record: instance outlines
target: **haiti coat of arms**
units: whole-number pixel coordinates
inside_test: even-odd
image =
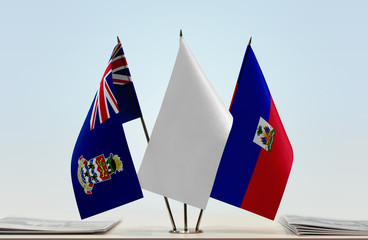
[[[269,152],[271,152],[272,147],[274,139],[275,131],[270,124],[261,117],[260,117],[259,121],[253,141],[255,143]]]

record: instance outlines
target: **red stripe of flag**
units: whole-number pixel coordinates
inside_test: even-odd
[[[237,89],[238,85],[238,83],[236,83],[236,84],[233,95],[229,109],[230,112],[231,110],[231,109],[234,99]]]
[[[127,80],[113,79],[113,83],[122,84],[130,83],[132,81]]]
[[[109,95],[113,102],[113,103],[117,110],[118,110],[118,105],[116,100],[109,87],[106,81],[105,82],[105,87]]]
[[[95,103],[94,108],[92,114],[93,114],[92,119],[92,123],[90,127],[90,130],[93,130],[95,125],[96,117],[97,110],[98,100],[98,96],[96,95]]]
[[[112,69],[111,60],[106,68],[102,78],[102,82],[103,81],[111,70]]]
[[[108,119],[108,115],[106,105],[106,103],[104,95],[104,83],[103,79],[100,83],[99,94],[99,110],[101,118],[101,123]]]
[[[242,208],[270,219],[274,219],[281,201],[283,193],[287,183],[293,160],[293,152],[292,148],[273,101],[272,96],[271,97],[271,105],[270,114],[268,122],[275,130],[274,140],[271,152],[261,149],[252,177],[240,208]]]
[[[123,56],[122,61],[125,67],[126,65],[127,67],[127,61],[125,57],[124,58]]]
[[[126,58],[123,58],[121,59],[118,59],[112,62],[112,70],[116,69],[120,67],[127,66],[126,60],[124,61],[122,60]]]

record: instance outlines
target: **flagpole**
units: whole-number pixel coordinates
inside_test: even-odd
[[[184,203],[184,231],[187,232],[188,231],[187,216],[187,205],[188,204]]]
[[[175,223],[170,206],[168,199],[165,195],[164,197],[165,203],[169,214],[173,230],[174,231],[178,230],[177,229]],[[146,138],[148,144],[149,141],[149,136],[145,122],[143,116],[140,117],[141,121],[144,131]]]
[[[175,231],[177,230],[173,216],[171,210],[168,199],[165,195],[164,197],[165,203],[169,214],[171,223],[172,225],[173,231]],[[150,140],[146,125],[144,120],[143,115],[140,118],[147,142],[148,143],[149,143],[149,139]],[[120,43],[121,43],[119,38],[117,35],[117,42]]]
[[[187,221],[187,204],[184,203],[184,232],[188,232]],[[202,215],[204,210],[202,209],[201,208],[200,212],[195,229],[196,230],[192,232],[195,233],[199,233],[203,231],[199,230],[199,227],[201,220]],[[180,29],[180,35],[179,33],[180,38],[183,37],[182,29]]]
[[[165,195],[164,197],[165,203],[169,214],[173,230],[174,231],[178,230],[177,229],[175,223],[170,206],[168,199]],[[146,138],[148,144],[149,141],[149,136],[145,122],[143,116],[140,117],[141,121],[144,131]]]
[[[196,226],[195,231],[200,231],[199,228],[201,220],[203,213],[203,211],[205,210],[201,209],[199,214]],[[252,37],[250,37],[248,44],[248,46],[250,46],[252,41]],[[180,29],[180,37],[182,37],[182,32]],[[245,60],[247,56],[247,55],[246,53]],[[231,107],[230,108],[231,110]]]
[[[200,212],[197,222],[195,229],[195,231],[199,231],[199,228],[202,216],[204,210],[202,209],[201,208]]]
[[[171,210],[168,200],[168,199],[165,195],[164,197],[165,203],[169,214],[173,230],[173,231],[177,231],[177,230],[174,220]]]
[[[187,216],[187,205],[188,204],[184,203],[184,232],[188,232]],[[179,35],[181,39],[183,36],[182,29],[180,29],[180,33]]]
[[[249,50],[248,52],[248,50],[250,46],[252,41],[252,37],[250,37],[247,47],[245,55],[243,61],[240,71],[238,79],[240,79],[243,72],[243,68],[247,58]],[[229,111],[231,111],[232,106],[234,99],[237,89],[238,84],[237,86],[236,84],[232,99],[230,104]]]
[[[143,116],[140,117],[142,125],[145,135],[145,136],[148,144],[149,142],[149,136],[146,126]]]

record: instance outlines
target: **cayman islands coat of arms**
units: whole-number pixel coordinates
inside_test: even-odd
[[[85,194],[92,194],[92,189],[95,184],[111,179],[111,175],[123,170],[123,164],[118,155],[114,155],[111,153],[109,157],[105,158],[103,154],[100,155],[89,160],[87,160],[81,156],[78,160],[78,178],[79,182],[84,189]]]
[[[272,147],[275,133],[275,131],[270,124],[265,121],[261,116],[259,120],[259,121],[253,141],[255,143],[269,152],[271,152]]]

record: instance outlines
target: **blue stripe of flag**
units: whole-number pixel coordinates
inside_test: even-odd
[[[130,73],[129,68],[126,68],[122,69],[118,71],[113,72],[113,74],[123,75],[127,76],[131,76]]]
[[[253,79],[263,77],[263,75],[251,48],[248,45],[247,52],[244,58],[242,67],[239,76],[236,90],[230,111],[233,116],[233,125],[225,147],[223,155],[219,166],[214,185],[212,190],[211,197],[236,206],[240,207],[254,170],[261,148],[253,142],[260,116],[268,122],[271,102],[270,94],[267,86],[264,81],[254,81]]]

